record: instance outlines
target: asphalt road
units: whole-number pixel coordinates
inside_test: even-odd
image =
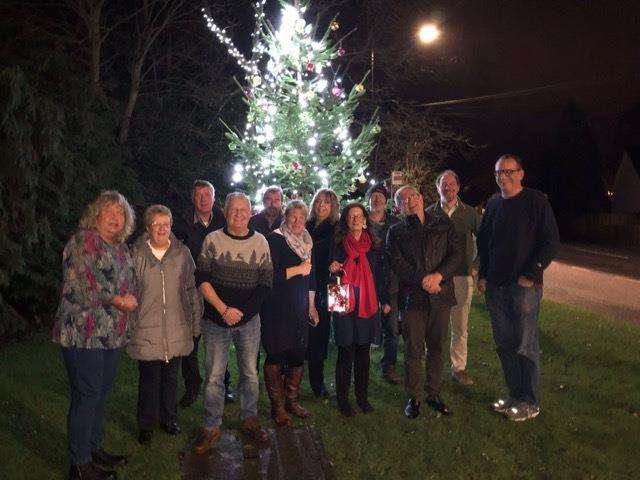
[[[581,307],[640,325],[640,252],[604,249],[600,247],[575,245],[563,245],[558,256],[545,272],[544,296],[548,299],[567,304]]]

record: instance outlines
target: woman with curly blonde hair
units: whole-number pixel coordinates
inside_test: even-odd
[[[70,405],[67,418],[68,444],[71,460],[69,479],[108,479],[117,477],[115,472],[109,469],[126,463],[127,457],[108,453],[102,447],[106,397],[115,377],[118,357],[121,349],[129,340],[129,314],[137,308],[137,301],[134,295],[134,270],[128,247],[124,242],[134,229],[135,215],[125,197],[116,191],[103,191],[86,209],[78,228],[65,247],[63,254],[63,282],[60,303],[57,311],[52,336],[55,343],[60,343],[70,385]]]

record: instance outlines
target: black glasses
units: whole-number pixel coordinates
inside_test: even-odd
[[[494,174],[496,177],[505,176],[509,178],[514,174],[517,172],[521,171],[521,169],[505,169],[501,170],[495,170]]]

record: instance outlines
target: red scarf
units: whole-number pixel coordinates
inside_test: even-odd
[[[370,251],[372,244],[369,234],[364,230],[358,240],[349,232],[343,241],[343,246],[346,252],[347,257],[343,265],[344,272],[343,283],[350,285],[350,289],[354,286],[359,287],[358,317],[366,319],[372,317],[378,310],[378,303],[373,275],[366,253]],[[352,312],[355,308],[355,297],[353,290],[350,295],[350,309]],[[358,262],[354,261],[359,258]]]

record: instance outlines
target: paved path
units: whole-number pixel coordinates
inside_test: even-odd
[[[573,246],[563,245],[557,258],[545,272],[545,298],[564,303],[581,307],[640,325],[640,256],[630,251],[615,251],[589,246]]]

